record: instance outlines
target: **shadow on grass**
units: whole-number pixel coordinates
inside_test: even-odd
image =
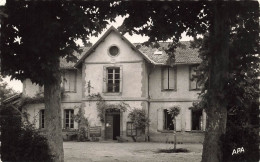
[[[188,153],[189,151],[189,150],[182,148],[173,149],[175,148],[170,148],[168,149],[160,149],[156,152],[159,153]]]

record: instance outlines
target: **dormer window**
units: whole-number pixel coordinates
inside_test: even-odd
[[[162,55],[163,53],[164,52],[160,50],[156,50],[154,53],[154,55]]]

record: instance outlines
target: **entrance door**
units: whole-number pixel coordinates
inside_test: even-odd
[[[120,136],[120,113],[118,112],[114,113],[116,112],[106,112],[106,116],[105,129],[105,139],[110,140],[116,140],[116,137],[119,136]]]
[[[113,140],[117,140],[116,137],[119,136],[120,136],[120,114],[117,114],[113,115]]]
[[[105,139],[113,139],[113,116],[111,115],[106,115],[105,130]]]

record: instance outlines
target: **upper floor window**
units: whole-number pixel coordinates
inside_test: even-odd
[[[78,71],[74,70],[68,70],[64,71],[64,72],[62,76],[62,87],[63,87],[65,92],[76,92],[76,72]]]
[[[194,66],[190,66],[190,90],[200,90],[201,88],[202,87],[198,84],[198,80],[196,76],[197,76],[198,72],[198,65],[192,65]]]
[[[119,92],[120,88],[120,68],[116,67],[117,68],[108,68],[107,71],[107,92]]]
[[[43,108],[41,111],[40,109],[39,116],[39,128],[44,128],[45,127],[44,123],[45,119],[45,111]]]
[[[122,66],[116,67],[110,67],[104,66],[104,70],[103,87],[103,92],[108,93],[118,93],[122,92]]]
[[[177,76],[176,66],[175,68],[169,67],[164,67],[166,68],[162,68],[162,90],[176,90]]]
[[[74,118],[73,120],[74,110],[72,109],[67,109],[65,110],[64,111],[64,128],[67,128],[65,129],[70,128],[74,128]]]

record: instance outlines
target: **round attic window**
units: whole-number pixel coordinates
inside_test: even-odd
[[[111,56],[115,56],[119,54],[119,48],[116,46],[114,45],[109,48],[109,53]]]

